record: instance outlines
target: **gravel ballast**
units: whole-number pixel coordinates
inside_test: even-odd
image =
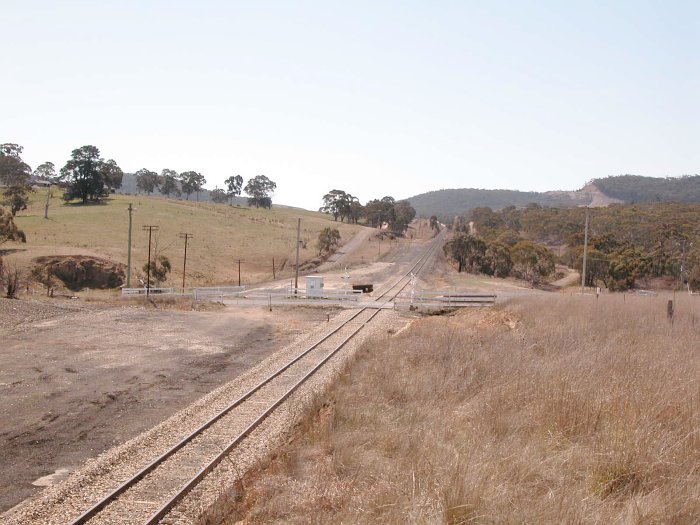
[[[14,525],[32,523],[51,524],[68,523],[114,487],[126,479],[215,414],[305,347],[319,339],[333,327],[339,325],[353,315],[354,311],[344,311],[263,361],[254,368],[208,394],[195,403],[148,431],[90,461],[63,481],[46,489],[3,515],[2,522]],[[290,430],[306,401],[324,389],[360,344],[374,333],[400,327],[404,322],[396,312],[382,311],[316,374],[271,415],[223,462],[177,507],[177,523],[191,523],[251,466],[271,451]],[[125,516],[113,517],[108,521],[94,522],[127,523],[132,521]]]

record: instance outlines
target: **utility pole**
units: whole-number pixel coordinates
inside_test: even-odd
[[[179,233],[179,237],[185,239],[184,248],[183,271],[183,275],[182,284],[183,292],[184,294],[185,283],[186,267],[187,249],[188,239],[192,238],[194,234],[188,233]]]
[[[131,288],[131,250],[132,244],[131,240],[132,236],[132,212],[133,210],[132,203],[129,203],[128,209],[129,217],[128,240],[128,247],[127,270],[127,288]]]
[[[238,285],[240,288],[241,284],[241,263],[246,261],[241,259],[237,259],[238,267]]]
[[[298,285],[299,267],[299,261],[300,237],[300,228],[301,218],[298,218],[297,232],[296,251],[295,275],[294,290],[294,294],[297,294]]]
[[[150,274],[151,252],[151,239],[153,231],[158,231],[159,227],[152,225],[144,225],[141,230],[145,231],[148,230],[149,234],[148,251],[147,274],[146,298],[148,298],[150,291]]]
[[[586,208],[585,228],[584,241],[584,247],[582,268],[581,285],[581,293],[583,296],[584,292],[586,275],[587,260],[588,242],[589,216],[589,212]]]

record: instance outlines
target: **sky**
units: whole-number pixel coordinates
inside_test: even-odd
[[[341,188],[365,201],[390,195],[398,199],[441,188],[500,188],[538,191],[579,188],[593,178],[629,173],[655,177],[700,173],[700,2],[648,1],[333,1],[68,1],[0,0],[2,74],[0,78],[0,141],[24,145],[23,159],[33,167],[47,160],[63,167],[75,147],[97,145],[105,159],[114,158],[124,171],[196,170],[206,176],[208,188],[223,187],[225,178],[239,173],[245,180],[263,173],[278,184],[273,202],[317,210],[326,191]]]

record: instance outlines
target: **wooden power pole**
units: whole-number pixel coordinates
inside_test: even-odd
[[[298,218],[297,230],[296,249],[295,277],[294,288],[295,288],[294,293],[296,296],[298,287],[299,266],[299,262],[300,238],[300,228],[301,218]]]
[[[240,288],[241,284],[241,263],[246,261],[241,259],[237,259],[238,269],[238,285]]]
[[[149,295],[150,289],[150,281],[151,259],[151,240],[153,231],[158,231],[159,227],[152,225],[144,225],[141,229],[144,231],[148,230],[149,234],[148,251],[147,272],[147,276],[146,297],[150,296]]]
[[[581,286],[581,290],[582,296],[584,293],[586,276],[587,264],[588,239],[589,219],[589,212],[587,208],[586,213],[585,224],[584,243],[584,247],[582,267]]]
[[[187,253],[187,249],[188,239],[192,238],[194,234],[188,233],[179,233],[179,237],[184,239],[184,250],[183,267],[183,271],[182,284],[183,292],[184,294],[185,285],[186,265]]]
[[[128,244],[127,267],[127,288],[131,288],[131,259],[132,237],[132,216],[133,208],[132,203],[129,203],[128,208],[129,217],[128,238]]]

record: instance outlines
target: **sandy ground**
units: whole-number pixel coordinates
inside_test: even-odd
[[[52,302],[0,300],[0,473],[0,511],[6,510],[40,489],[33,484],[39,478],[56,473],[66,474],[101,452],[142,432],[221,384],[234,378],[301,333],[326,320],[328,311],[302,308],[269,312],[264,308],[244,309],[240,308],[206,312],[146,309],[138,307],[103,306],[57,300]]]

